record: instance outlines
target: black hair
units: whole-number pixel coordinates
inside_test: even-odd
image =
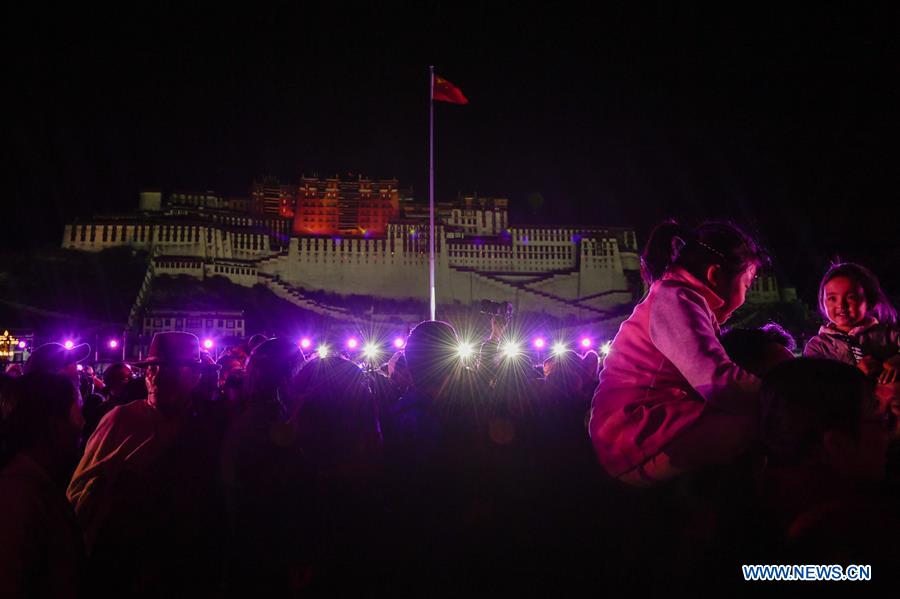
[[[792,336],[779,325],[775,323],[770,323],[760,328],[751,329],[737,328],[729,329],[721,335],[720,342],[731,360],[740,367],[759,376],[768,365],[764,364],[767,358],[766,347],[771,344],[781,345],[792,352],[796,349],[796,343]]]
[[[648,285],[660,279],[672,265],[682,267],[701,281],[705,280],[707,267],[719,264],[729,276],[737,276],[751,265],[764,266],[768,264],[768,257],[753,238],[733,223],[710,221],[693,228],[681,225],[672,219],[657,225],[651,233],[641,256],[641,275]]]
[[[820,312],[825,319],[829,320],[825,304],[825,285],[836,277],[846,277],[860,285],[863,290],[868,307],[867,313],[871,312],[879,322],[895,327],[897,323],[897,314],[896,310],[882,289],[879,280],[867,267],[851,262],[843,262],[832,265],[823,277],[819,287],[818,302]]]

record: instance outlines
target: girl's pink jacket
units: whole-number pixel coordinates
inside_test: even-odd
[[[743,414],[752,413],[755,409],[760,380],[732,363],[719,341],[719,325],[713,311],[725,303],[712,290],[684,269],[674,266],[662,279],[652,284],[648,294],[623,324],[611,345],[593,399],[589,430],[595,450],[602,465],[611,476],[618,476],[642,464],[659,453],[678,435],[697,422],[705,410],[714,409]]]

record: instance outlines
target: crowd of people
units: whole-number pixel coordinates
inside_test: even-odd
[[[125,596],[304,596],[355,591],[417,594],[544,592],[581,589],[668,587],[674,582],[742,583],[740,564],[872,564],[874,581],[896,579],[898,536],[900,362],[896,313],[873,273],[858,264],[837,264],[824,275],[818,297],[824,324],[796,358],[793,338],[774,323],[761,329],[722,329],[767,259],[752,238],[730,223],[708,223],[693,229],[665,222],[653,232],[641,257],[648,293],[622,325],[606,356],[569,351],[535,365],[528,355],[513,360],[500,351],[509,322],[497,316],[476,360],[460,359],[456,329],[444,321],[422,321],[383,369],[363,367],[344,356],[305,355],[295,342],[259,336],[215,362],[188,332],[157,333],[142,361],[110,365],[101,376],[76,367],[90,352],[51,343],[34,349],[22,372],[9,371],[0,388],[0,596],[61,597],[114,593]]]

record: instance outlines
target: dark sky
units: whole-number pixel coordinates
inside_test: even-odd
[[[485,3],[479,8],[417,3],[394,9],[331,5],[331,10],[273,11],[258,7],[209,10],[157,7],[132,13],[95,11],[80,3],[71,13],[10,13],[11,71],[7,113],[15,226],[3,237],[3,248],[59,243],[62,223],[76,215],[132,210],[140,187],[183,188],[245,194],[254,177],[270,173],[289,183],[306,174],[362,173],[374,177],[397,177],[425,201],[427,166],[427,65],[458,85],[471,100],[468,106],[437,105],[437,199],[451,199],[460,191],[510,197],[517,222],[632,224],[643,236],[660,218],[734,218],[763,235],[780,269],[804,288],[835,254],[866,261],[879,270],[889,291],[898,293],[897,195],[899,35],[897,10],[866,12],[851,6],[786,11],[782,6],[735,12],[660,6],[639,12],[597,11],[594,4],[524,8],[515,3]],[[538,191],[545,199],[544,209],[533,215],[525,198]]]

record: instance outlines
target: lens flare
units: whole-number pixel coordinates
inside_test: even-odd
[[[568,350],[567,346],[561,342],[556,342],[552,348],[552,352],[554,356],[560,356],[565,354]]]
[[[607,341],[600,348],[600,353],[605,356],[609,354],[610,352],[611,346],[611,342]]]
[[[586,349],[588,349],[592,347],[592,341],[589,337],[585,337],[581,339],[581,346]]]
[[[312,341],[308,338],[304,337],[300,342],[300,347],[303,349],[307,349],[312,346]]]
[[[513,359],[518,357],[521,353],[521,347],[519,343],[514,342],[510,341],[503,344],[502,349],[503,356],[508,359]]]
[[[457,352],[460,358],[467,359],[471,357],[474,353],[474,349],[472,343],[468,342],[461,342],[457,348]]]
[[[353,337],[352,337],[347,340],[346,345],[348,349],[354,350],[356,349],[359,343],[357,339]]]
[[[111,349],[116,349],[118,346],[118,341],[114,339],[111,339],[108,344]]]
[[[402,349],[405,345],[405,340],[401,337],[396,337],[393,343],[394,347],[398,349]]]
[[[329,353],[329,349],[327,345],[323,344],[317,348],[317,353],[319,357],[320,358],[324,358],[328,357]]]
[[[66,340],[64,344],[65,349],[70,350],[74,347],[74,342],[70,340]]]
[[[535,339],[533,343],[534,347],[538,349],[538,350],[542,350],[545,346],[546,342],[543,337],[539,337]]]
[[[203,347],[208,350],[212,348],[214,344],[213,340],[211,339],[205,339],[203,343]]]
[[[367,343],[363,349],[363,353],[364,357],[371,360],[377,357],[380,352],[379,348],[376,344],[372,343]]]

